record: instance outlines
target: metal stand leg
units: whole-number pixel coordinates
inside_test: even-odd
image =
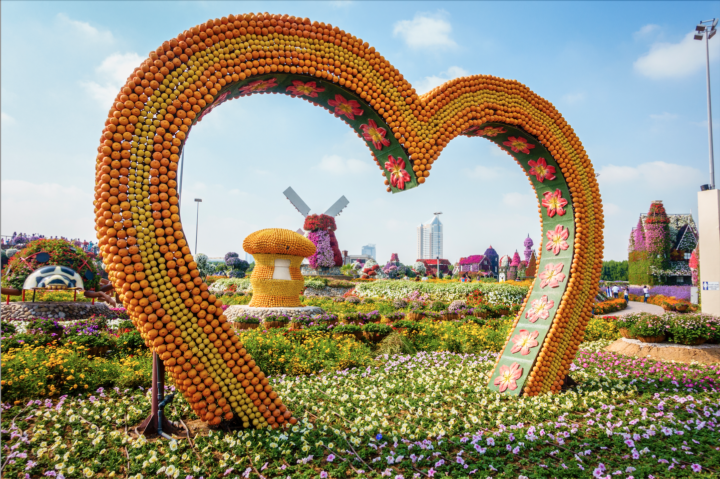
[[[162,433],[179,435],[184,433],[184,430],[175,426],[167,420],[161,412],[160,403],[162,403],[164,398],[164,388],[165,370],[163,362],[159,358],[157,353],[153,352],[153,363],[151,403],[152,405],[151,414],[139,425],[139,429],[144,436],[158,434],[161,429]]]

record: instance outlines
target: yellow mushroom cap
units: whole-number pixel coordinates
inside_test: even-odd
[[[250,254],[278,254],[294,256],[308,257],[315,253],[316,247],[310,240],[295,232],[287,229],[272,228],[257,231],[246,237],[243,243],[243,250]]]

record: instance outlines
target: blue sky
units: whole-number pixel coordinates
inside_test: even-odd
[[[606,215],[606,259],[626,260],[629,231],[653,200],[663,200],[669,213],[696,213],[699,184],[709,183],[704,48],[689,37],[697,22],[719,14],[720,2],[339,2],[124,2],[3,2],[1,23],[2,163],[2,235],[20,231],[94,239],[92,199],[95,149],[112,99],[133,68],[162,42],[207,19],[248,12],[286,13],[334,24],[374,45],[421,93],[458,75],[487,74],[518,80],[554,104],[578,134],[598,172]],[[540,234],[536,202],[527,180],[512,159],[481,138],[457,138],[445,149],[425,185],[397,195],[386,194],[382,179],[363,142],[343,123],[311,104],[278,95],[261,95],[230,102],[213,111],[193,132],[186,146],[182,214],[184,227],[194,246],[195,197],[201,198],[198,251],[214,257],[241,250],[242,239],[255,230],[268,227],[300,228],[303,220],[281,193],[290,185],[319,214],[343,194],[351,203],[337,220],[340,247],[358,255],[363,244],[377,243],[378,260],[387,261],[395,251],[403,262],[415,261],[416,226],[440,210],[445,228],[445,257],[455,262],[461,256],[482,253],[490,243],[503,255],[521,249],[528,233],[538,245]],[[720,38],[711,39],[711,70],[716,98],[720,97]],[[720,106],[716,102],[714,119],[717,145]]]

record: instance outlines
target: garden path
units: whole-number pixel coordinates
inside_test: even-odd
[[[628,301],[628,305],[626,309],[609,314],[602,317],[627,315],[628,314],[645,312],[657,315],[660,315],[664,313],[664,311],[662,307],[654,305],[648,303],[632,301]]]

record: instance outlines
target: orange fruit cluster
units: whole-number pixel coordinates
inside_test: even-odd
[[[285,229],[274,228],[260,230],[248,235],[243,242],[243,249],[250,254],[270,254],[294,256],[298,256],[302,258],[308,257],[315,253],[316,247],[309,239],[293,231]]]
[[[231,15],[203,23],[160,45],[127,79],[108,114],[97,151],[95,200],[96,228],[102,255],[111,280],[147,344],[160,354],[178,386],[200,417],[213,424],[236,417],[246,426],[274,426],[296,422],[235,336],[220,309],[222,302],[210,294],[200,278],[180,223],[176,177],[180,152],[188,132],[200,113],[217,99],[220,88],[253,76],[279,72],[326,79],[360,96],[386,121],[386,127],[405,149],[419,183],[424,182],[443,148],[455,137],[474,127],[493,121],[521,127],[551,151],[569,185],[576,212],[575,252],[568,286],[552,330],[524,392],[531,394],[558,390],[587,323],[601,267],[603,218],[599,191],[592,166],[577,136],[554,107],[520,83],[481,74],[452,80],[421,97],[390,63],[370,45],[337,27],[292,16],[264,14]]]

